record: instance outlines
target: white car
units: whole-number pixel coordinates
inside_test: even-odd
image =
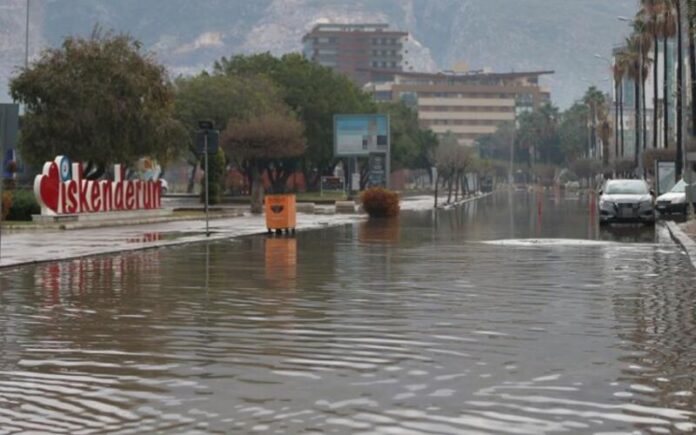
[[[656,209],[662,214],[680,213],[685,214],[686,212],[686,184],[684,180],[680,180],[670,191],[658,197],[656,201]]]
[[[653,193],[645,181],[632,179],[620,179],[616,180],[608,180],[600,192],[599,206],[600,214],[600,224],[604,225],[613,222],[640,222],[648,224],[654,224],[655,220],[655,213]]]

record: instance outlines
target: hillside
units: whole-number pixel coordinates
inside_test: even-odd
[[[301,36],[318,20],[329,20],[338,22],[385,21],[410,32],[413,38],[409,43],[409,63],[420,69],[431,70],[450,67],[459,60],[464,60],[473,68],[492,67],[497,71],[536,69],[553,69],[558,73],[548,80],[556,103],[565,106],[581,95],[587,84],[584,80],[598,82],[607,77],[607,65],[592,56],[597,52],[606,55],[628,30],[615,17],[634,13],[635,0],[290,0],[209,0],[193,2],[189,0],[34,0],[32,4],[31,50],[34,54],[40,47],[58,44],[66,34],[88,34],[97,22],[106,29],[129,32],[142,41],[176,74],[197,72],[221,56],[244,52],[270,51],[276,54],[301,50]],[[16,66],[24,62],[24,0],[0,0],[0,89],[4,89],[6,81]]]

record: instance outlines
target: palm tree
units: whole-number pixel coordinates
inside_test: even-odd
[[[677,31],[676,18],[674,12],[674,0],[664,0],[660,25],[660,33],[663,40],[663,116],[664,120],[663,125],[664,148],[669,148],[669,115],[670,111],[669,90],[669,77],[670,65],[668,59],[668,41],[675,36]]]
[[[583,102],[589,107],[591,129],[590,138],[590,150],[588,150],[588,159],[590,156],[591,149],[597,152],[597,124],[600,117],[600,111],[604,105],[605,101],[604,96],[596,87],[592,86],[587,91],[583,98]]]
[[[624,136],[623,107],[624,103],[623,98],[623,80],[626,73],[626,63],[621,61],[622,57],[620,53],[616,55],[613,71],[615,87],[615,125],[616,129],[615,150],[615,156],[616,160],[623,158],[624,152]],[[619,139],[619,129],[620,131],[620,142]],[[619,151],[619,141],[620,143],[620,154]]]
[[[696,45],[694,39],[696,36],[695,28],[696,22],[696,1],[692,0],[689,0],[688,5],[689,40],[689,57],[691,88],[691,121],[692,123],[691,134],[696,137]]]
[[[635,111],[635,149],[634,164],[638,166],[640,150],[640,142],[641,100],[640,80],[647,72],[645,69],[645,64],[642,60],[642,54],[641,39],[633,36],[626,40],[626,49],[620,53],[620,61],[626,65],[626,72],[628,77],[634,81],[635,99],[634,103]]]
[[[606,116],[606,111],[603,117],[600,122],[598,128],[598,134],[601,140],[603,153],[602,152],[603,160],[603,164],[608,167],[609,161],[609,144],[612,133],[612,128],[610,123]]]
[[[658,66],[659,44],[659,38],[661,35],[661,29],[663,10],[665,6],[665,0],[641,0],[642,5],[642,9],[638,14],[645,20],[646,24],[645,29],[652,42],[653,50],[653,118],[652,116],[653,123],[652,142],[653,148],[657,148],[658,140],[658,85]],[[644,141],[644,148],[646,146]]]
[[[682,76],[683,68],[683,60],[682,27],[682,17],[687,11],[682,10],[682,4],[680,0],[672,0],[675,4],[677,27],[677,90],[676,107],[677,111],[676,116],[676,125],[677,133],[675,171],[675,181],[681,180],[683,168],[683,143],[682,120],[683,107],[682,90],[684,85]]]
[[[639,76],[641,94],[640,95],[640,103],[642,107],[642,115],[640,129],[640,133],[642,136],[642,147],[644,151],[647,146],[647,121],[646,98],[645,85],[648,78],[649,68],[651,62],[650,53],[652,49],[653,41],[652,28],[655,24],[651,22],[650,12],[643,8],[637,15],[633,23],[634,30],[633,37],[638,40],[638,47],[640,51],[640,56],[639,60],[642,64],[642,72]]]

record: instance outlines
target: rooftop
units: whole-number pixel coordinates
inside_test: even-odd
[[[385,23],[356,23],[350,24],[328,23],[321,23],[316,25],[304,36],[303,40],[308,36],[315,33],[330,32],[382,32],[386,34],[392,35],[396,34],[404,36],[408,35],[408,33],[402,31],[389,29],[389,24]]]
[[[538,77],[544,75],[550,75],[556,72],[552,70],[529,71],[523,72],[515,72],[499,73],[476,71],[472,71],[464,73],[458,73],[450,71],[446,71],[435,73],[399,71],[394,70],[386,71],[382,69],[369,68],[359,69],[362,71],[377,73],[388,73],[405,77],[429,78],[436,79],[452,79],[465,81],[470,79],[491,78],[510,79],[528,77]]]

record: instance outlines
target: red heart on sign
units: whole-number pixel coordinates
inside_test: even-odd
[[[43,169],[43,175],[38,176],[38,187],[35,181],[35,192],[37,189],[38,198],[42,205],[55,212],[58,212],[59,192],[60,178],[58,165],[54,162],[50,162],[45,165]]]

